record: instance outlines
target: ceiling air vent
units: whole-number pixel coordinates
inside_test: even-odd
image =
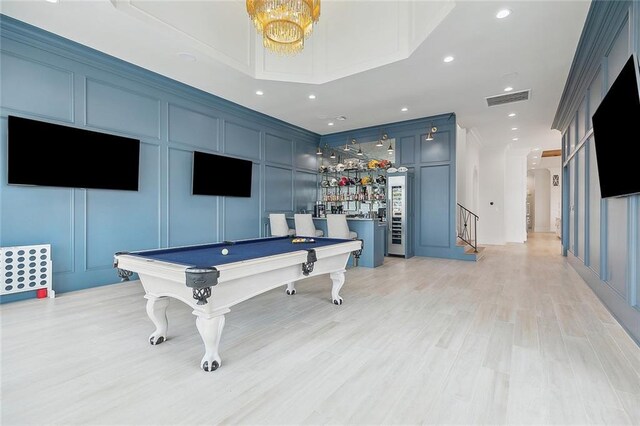
[[[489,107],[507,104],[517,102],[529,100],[530,94],[530,89],[526,90],[506,94],[487,97],[486,100]]]

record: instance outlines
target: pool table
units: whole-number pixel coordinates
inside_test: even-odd
[[[230,307],[276,287],[286,285],[286,294],[295,295],[295,281],[314,276],[328,273],[332,282],[331,301],[340,306],[343,300],[339,292],[345,281],[345,268],[350,255],[358,256],[362,249],[362,241],[327,238],[309,238],[304,242],[294,242],[291,237],[272,237],[201,245],[131,252],[119,252],[114,255],[114,265],[123,281],[137,273],[145,292],[147,314],[157,329],[148,338],[152,345],[160,344],[167,339],[168,322],[166,312],[170,298],[178,299],[191,307],[196,318],[196,326],[205,345],[205,354],[201,361],[201,368],[206,371],[215,371],[220,365],[219,344],[225,321],[225,314],[230,312]]]

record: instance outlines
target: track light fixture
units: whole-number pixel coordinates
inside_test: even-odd
[[[357,156],[363,156],[364,154],[361,148],[360,144],[358,144],[358,150],[356,153]],[[355,146],[357,142],[358,141],[354,138],[351,139],[351,143],[354,147],[354,151],[355,150]]]
[[[381,147],[384,146],[384,142],[388,139],[388,135],[381,130],[381,134],[379,139],[376,144],[377,147]]]

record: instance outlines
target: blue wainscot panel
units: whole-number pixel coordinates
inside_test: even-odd
[[[0,87],[2,95],[2,106],[23,112],[47,118],[63,120],[69,122],[73,122],[73,74],[69,71],[17,57],[3,52],[0,58],[2,70],[2,77],[0,81]]]
[[[234,240],[260,237],[261,226],[260,203],[259,188],[260,190],[260,166],[257,164],[253,164],[252,171],[252,186],[250,198],[238,197],[224,197],[224,231],[223,240]]]
[[[304,169],[311,170],[315,172],[317,169],[317,157],[315,148],[315,144],[311,143],[305,142],[298,140],[295,144],[295,163],[296,167]]]
[[[225,145],[224,149],[225,153],[237,156],[253,159],[260,159],[260,133],[258,130],[240,125],[232,122],[226,121],[225,124]]]
[[[295,198],[296,202],[295,211],[305,210],[309,212],[313,212],[313,207],[316,201],[317,189],[317,175],[314,173],[310,173],[299,171],[295,175]]]
[[[169,188],[168,194],[169,210],[169,235],[168,242],[169,246],[178,246],[219,241],[217,222],[217,208],[219,197],[199,195],[192,195],[192,152],[173,148],[169,148],[169,168],[168,172]]]
[[[434,141],[426,141],[426,134],[421,135],[420,140],[425,142],[420,143],[421,155],[421,160],[423,163],[430,162],[443,162],[451,160],[451,132],[440,130],[433,135]]]
[[[3,224],[0,245],[7,246],[37,244],[51,244],[53,270],[57,273],[72,271],[74,255],[73,250],[73,219],[74,215],[73,206],[73,189],[63,188],[11,186],[5,186],[2,191],[2,207],[0,219]],[[6,183],[6,176],[1,179]]]
[[[219,120],[217,117],[212,116],[175,105],[169,104],[169,141],[186,144],[213,151],[219,151],[219,146],[218,134]]]
[[[159,135],[159,117],[160,105],[159,100],[134,91],[129,89],[98,81],[88,79],[86,85],[86,109],[87,124],[102,129],[158,139]]]
[[[113,253],[120,251],[132,251],[160,247],[160,218],[158,198],[160,185],[159,178],[160,146],[148,144],[141,145],[139,191],[87,190],[86,199],[86,270],[99,269],[108,269],[112,267]]]
[[[285,212],[293,210],[293,191],[292,172],[290,169],[271,166],[265,166],[265,210],[271,212]]]
[[[636,251],[636,261],[635,265],[637,269],[636,272],[636,282],[631,284],[635,287],[635,300],[631,298],[630,302],[636,309],[640,309],[640,214],[636,214],[636,226],[637,236],[636,240],[637,244]],[[640,207],[640,195],[635,197],[637,205]],[[640,37],[640,31],[638,31],[638,32]]]
[[[400,152],[400,160],[399,165],[411,164],[415,163],[415,136],[410,136],[402,137],[396,140],[396,150]]]
[[[607,210],[607,219],[608,223],[607,228],[607,269],[608,275],[604,281],[610,286],[623,298],[627,299],[627,287],[628,275],[627,271],[628,255],[628,234],[627,230],[628,220],[628,216],[627,212],[629,199],[625,198],[612,198],[606,200]],[[579,240],[577,244],[582,244]]]
[[[449,222],[450,218],[449,205],[449,176],[450,170],[448,165],[440,166],[426,166],[420,168],[420,184],[421,188],[420,211],[420,236],[419,245],[425,247],[450,247],[450,231]]]
[[[292,140],[283,138],[278,136],[267,133],[265,136],[265,157],[266,161],[283,164],[284,165],[292,165],[293,160],[292,156],[293,144]]]

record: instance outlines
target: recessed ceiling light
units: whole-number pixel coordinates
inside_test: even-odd
[[[515,117],[516,115],[516,113],[512,113],[508,114],[508,117]]]
[[[496,18],[501,19],[503,19],[507,17],[511,14],[511,10],[507,9],[503,9],[499,11],[498,11],[496,15]]]
[[[504,90],[505,92],[509,92],[513,90],[513,87],[509,86],[505,87]]]
[[[180,52],[177,54],[180,59],[181,59],[188,62],[193,62],[197,60],[196,56],[190,53],[186,52]],[[46,0],[48,1],[50,0]]]
[[[334,122],[330,122],[329,121],[328,126],[333,126],[334,124]]]
[[[537,151],[541,150],[539,149],[541,148],[535,148],[532,150]]]
[[[316,95],[312,94],[311,94],[307,97],[312,100],[315,99],[316,99]]]
[[[512,127],[511,130],[514,131],[518,130],[518,128],[516,127]]]
[[[516,138],[511,139],[514,141],[518,141],[520,139],[516,137]]]
[[[531,164],[535,165],[538,163],[534,162]]]
[[[58,0],[46,0],[47,2],[52,3],[58,3]]]
[[[347,117],[345,116],[339,116],[335,118],[338,120],[341,121],[347,120]]]
[[[402,108],[401,109],[402,112],[407,112],[408,110],[408,108],[406,107],[404,107]]]
[[[535,159],[539,158],[537,156],[533,156],[534,160]]]
[[[259,90],[254,93],[259,96],[265,95],[264,94],[264,92],[260,90]]]
[[[454,57],[452,56],[447,56],[442,60],[446,63],[452,62],[454,59]]]

